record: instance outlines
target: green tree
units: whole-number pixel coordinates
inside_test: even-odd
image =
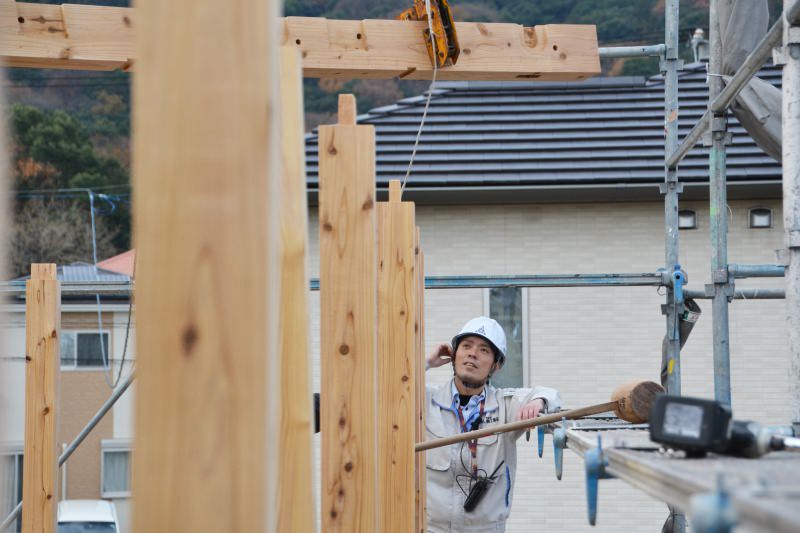
[[[96,153],[88,132],[80,122],[64,111],[43,111],[31,106],[15,105],[11,107],[10,122],[12,147],[16,164],[14,175],[14,186],[18,189],[97,187],[112,185],[125,185],[129,181],[127,171],[117,159],[100,156]]]
[[[11,106],[9,116],[13,162],[13,186],[18,192],[13,211],[12,265],[26,264],[33,257],[37,257],[33,243],[38,239],[45,241],[47,235],[59,235],[63,232],[87,233],[87,228],[70,222],[79,219],[89,221],[88,195],[70,199],[70,208],[53,201],[41,206],[41,200],[30,200],[31,195],[52,193],[42,190],[82,188],[103,191],[127,192],[129,181],[128,172],[119,160],[98,154],[86,127],[72,115],[60,110],[48,111],[18,104]],[[102,254],[126,250],[130,242],[130,215],[128,209],[117,209],[103,216],[97,211],[98,228],[103,228],[111,249],[101,248]],[[48,245],[47,248],[58,253],[49,259],[58,262],[69,262],[74,255],[59,252],[60,248]],[[91,259],[84,248],[75,246],[74,250],[85,260]]]

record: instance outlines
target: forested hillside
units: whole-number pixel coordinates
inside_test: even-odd
[[[100,255],[107,256],[130,246],[129,207],[130,75],[119,72],[108,73],[22,69],[6,69],[5,95],[9,105],[5,117],[12,127],[11,142],[15,159],[13,181],[16,193],[14,230],[11,237],[12,273],[21,273],[31,261],[51,260],[46,251],[61,242],[59,261],[91,259],[91,241],[84,238],[89,230],[88,193],[63,189],[87,188],[107,194],[99,203],[98,219]],[[654,44],[663,40],[664,0],[451,0],[457,21],[515,22],[525,25],[557,23],[596,23],[601,45]],[[424,91],[428,83],[393,80],[336,81],[311,79],[305,80],[306,128],[333,120],[338,92],[355,92],[360,112]],[[392,18],[413,3],[409,0],[285,0],[285,15],[356,19],[369,18]],[[708,0],[681,0],[680,35],[685,59],[691,57],[688,42],[695,27],[707,28]],[[604,75],[657,74],[658,65],[656,59],[633,59],[604,63]],[[72,230],[54,234],[48,249],[27,237],[56,226]],[[71,3],[128,6],[128,0],[71,0]],[[774,18],[783,0],[770,0],[771,12]]]

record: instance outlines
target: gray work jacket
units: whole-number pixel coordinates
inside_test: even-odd
[[[504,532],[513,497],[513,485],[516,473],[516,441],[525,431],[518,431],[484,437],[477,441],[477,465],[489,476],[502,461],[504,462],[482,500],[472,512],[466,512],[463,507],[466,498],[464,491],[469,492],[469,474],[471,467],[471,453],[467,444],[456,444],[426,451],[427,477],[427,528],[429,533],[483,533]],[[541,398],[546,401],[546,411],[552,412],[561,408],[561,398],[556,390],[543,387],[531,389],[497,389],[487,384],[484,412],[480,428],[514,421],[520,408],[534,399]],[[426,398],[426,439],[431,440],[461,433],[458,414],[453,408],[452,380],[438,387],[428,387]]]

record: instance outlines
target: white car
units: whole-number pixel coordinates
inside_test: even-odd
[[[58,503],[58,533],[117,533],[119,528],[115,506],[112,502],[104,500],[64,500]]]

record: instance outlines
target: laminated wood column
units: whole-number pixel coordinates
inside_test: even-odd
[[[321,374],[322,504],[321,508],[323,532],[374,533],[378,531],[376,402],[377,360],[377,318],[376,285],[377,281],[375,191],[375,136],[373,126],[355,126],[355,103],[352,95],[340,95],[339,125],[319,127],[320,233]]]
[[[26,282],[26,329],[25,418],[23,472],[23,499],[22,532],[27,533],[56,533],[56,521],[58,467],[57,428],[57,408],[60,365],[60,290],[55,264],[32,264],[31,269],[31,279]]]
[[[390,184],[389,201],[378,203],[378,367],[379,413],[378,434],[381,523],[380,532],[406,533],[415,529],[415,503],[416,499],[414,446],[417,430],[416,402],[417,306],[417,281],[415,275],[415,208],[413,202],[402,202],[400,182],[394,179]]]
[[[277,205],[280,156],[277,126],[277,14],[278,3],[272,0],[138,0],[136,13],[137,37],[133,127],[134,238],[137,251],[137,377],[133,487],[133,531],[138,533],[251,532],[276,532],[281,373],[278,351]]]
[[[314,507],[315,499],[312,486],[312,441],[313,427],[310,379],[308,323],[309,319],[307,263],[306,257],[308,222],[306,191],[302,69],[300,54],[296,47],[282,47],[280,57],[280,80],[281,122],[283,149],[282,197],[279,207],[280,226],[281,266],[280,343],[282,396],[279,473],[279,531],[302,533],[314,531],[316,524],[315,515],[308,510]]]
[[[415,442],[424,442],[426,435],[425,425],[426,403],[425,373],[426,367],[425,338],[424,329],[424,291],[425,287],[424,264],[424,255],[420,243],[420,229],[416,226],[415,235],[415,284],[416,296],[415,353],[415,415],[416,419],[415,432]],[[415,487],[416,491],[415,512],[415,530],[419,533],[427,532],[427,511],[426,504],[427,500],[426,485],[426,451],[415,454]]]

